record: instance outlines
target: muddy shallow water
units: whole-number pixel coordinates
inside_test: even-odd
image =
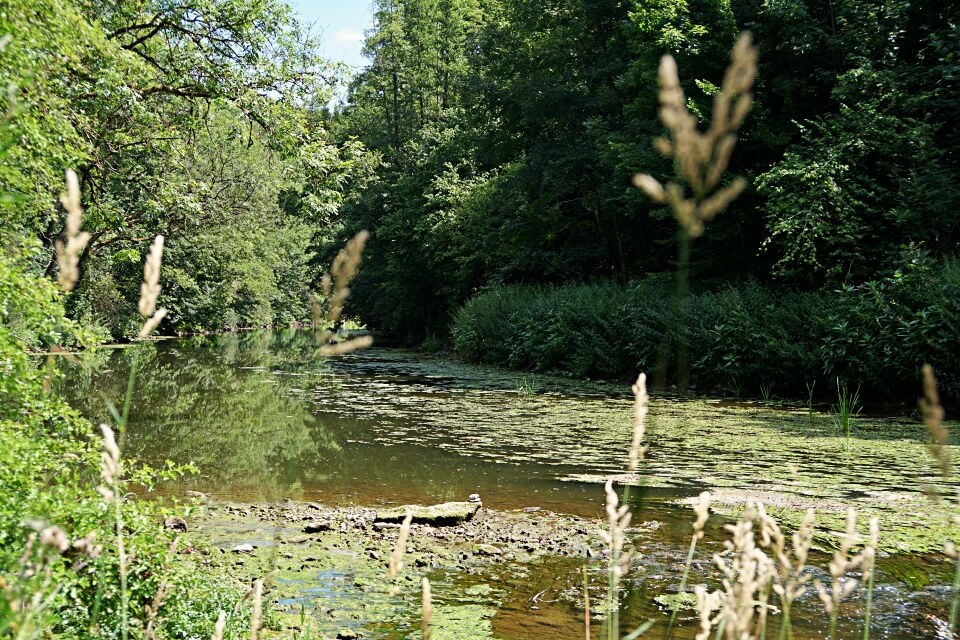
[[[196,465],[198,474],[160,491],[180,496],[185,489],[201,490],[215,501],[274,503],[287,499],[333,506],[443,502],[480,493],[486,507],[500,512],[535,507],[593,519],[602,515],[602,478],[623,474],[632,418],[631,396],[625,386],[588,383],[458,364],[399,350],[375,349],[324,362],[317,358],[308,332],[253,333],[161,342],[86,354],[78,365],[67,365],[61,390],[89,417],[107,419],[106,403],[121,401],[132,362],[137,366],[136,394],[125,444],[125,453],[159,465],[166,460]],[[916,637],[917,626],[942,613],[944,566],[937,557],[912,555],[937,549],[947,531],[945,507],[932,507],[922,490],[956,491],[938,477],[925,450],[923,425],[911,420],[859,420],[849,441],[839,434],[828,415],[765,405],[653,397],[647,431],[650,450],[638,477],[630,478],[636,522],[655,521],[661,525],[643,540],[644,561],[627,585],[625,619],[636,623],[660,615],[652,598],[677,585],[689,532],[690,510],[676,503],[708,488],[719,496],[718,512],[735,514],[747,499],[760,498],[789,523],[808,506],[818,507],[821,547],[828,548],[850,502],[865,514],[881,516],[882,548],[893,557],[880,567],[874,637]],[[479,578],[457,566],[438,575],[437,598],[464,607],[477,631],[468,637],[525,638],[575,637],[582,626],[582,610],[570,596],[585,559],[558,557],[482,570]],[[303,593],[289,603],[356,597],[357,585],[343,577],[343,570],[327,568],[284,579]],[[716,517],[705,547],[704,566],[720,545],[722,517]],[[807,636],[818,636],[819,624],[815,619],[799,623]],[[688,622],[675,637],[689,637],[693,627]],[[461,634],[466,621],[450,623]]]

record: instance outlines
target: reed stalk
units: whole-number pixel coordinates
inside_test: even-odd
[[[954,467],[949,448],[949,432],[943,424],[945,412],[941,404],[933,367],[928,364],[923,364],[922,372],[923,396],[918,403],[930,436],[930,441],[927,447],[935,461],[944,480],[950,481],[954,474]],[[949,611],[949,631],[952,637],[956,633],[958,616],[960,612],[960,555],[953,541],[947,540],[944,544],[944,553],[956,563],[956,567],[953,584],[953,595]],[[955,495],[953,523],[960,524],[960,495]]]
[[[806,383],[806,387],[808,392],[807,407],[808,415],[811,427],[814,425],[814,391],[816,380],[811,383]]]
[[[127,640],[129,633],[129,594],[127,582],[127,556],[125,546],[122,507],[123,496],[120,491],[121,487],[122,467],[120,450],[116,441],[114,432],[107,424],[100,424],[103,441],[103,451],[101,457],[101,472],[104,483],[97,489],[111,508],[112,506],[118,558],[120,591],[121,602],[120,607],[121,639]]]
[[[678,591],[679,596],[684,594],[698,541],[703,538],[705,525],[709,517],[709,508],[711,496],[709,492],[702,492],[694,506],[694,510],[697,516],[693,525],[694,532],[691,539]],[[679,602],[671,607],[671,614],[665,636],[665,640],[670,640],[672,631],[679,609]]]
[[[218,618],[215,624],[214,631],[211,637],[211,640],[223,640],[224,635],[226,627],[226,614],[222,611],[218,613]]]
[[[658,70],[660,118],[669,133],[669,138],[657,138],[653,145],[665,156],[673,159],[678,180],[669,182],[665,186],[649,174],[634,175],[634,185],[641,189],[656,203],[668,204],[679,225],[678,237],[675,302],[684,329],[689,326],[689,267],[693,240],[703,234],[705,224],[727,208],[745,189],[746,181],[738,177],[726,186],[720,185],[736,142],[736,133],[752,107],[753,99],[750,91],[756,75],[757,52],[748,33],[742,33],[732,51],[731,63],[726,71],[720,90],[715,96],[710,127],[704,132],[699,131],[699,119],[689,110],[680,82],[676,61],[669,55],[662,57]],[[677,390],[685,394],[689,387],[689,344],[684,330],[678,340],[676,356]],[[691,194],[687,196],[686,187],[690,188]]]
[[[422,577],[422,606],[421,629],[421,636],[422,640],[431,640],[432,636],[432,629],[431,625],[432,617],[432,595],[430,582],[427,577]]]
[[[619,640],[620,627],[619,618],[619,585],[633,558],[632,552],[625,549],[625,534],[632,516],[629,504],[630,484],[624,487],[622,505],[613,486],[612,479],[605,484],[606,508],[609,530],[600,534],[609,549],[608,571],[608,587],[606,603],[607,619],[600,634],[608,640]],[[645,436],[645,422],[648,411],[649,399],[646,386],[647,375],[641,372],[632,388],[634,399],[634,420],[631,443],[628,453],[628,472],[635,475],[648,447],[643,444]]]
[[[849,448],[853,422],[855,416],[860,412],[861,408],[859,404],[860,400],[860,391],[859,387],[853,392],[850,391],[847,383],[838,377],[836,381],[837,387],[837,404],[833,406],[834,421],[839,430],[845,435],[847,448]]]
[[[250,629],[250,640],[259,640],[262,623],[262,601],[263,579],[255,581],[253,589],[253,608],[251,616]]]
[[[870,519],[870,539],[868,544],[864,551],[863,571],[866,582],[866,601],[863,640],[869,640],[871,632],[871,621],[873,601],[873,591],[875,571],[876,550],[879,542],[879,522],[877,518]]]
[[[583,581],[584,603],[585,610],[584,613],[584,636],[585,640],[591,640],[590,611],[589,583],[588,576],[588,570],[587,566],[583,566]]]
[[[953,555],[956,565],[953,584],[953,596],[950,608],[949,619],[949,630],[952,638],[956,633],[957,620],[960,609],[960,554],[955,551]]]

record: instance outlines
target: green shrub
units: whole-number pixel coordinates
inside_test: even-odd
[[[806,385],[818,380],[817,389],[833,390],[837,377],[860,389],[865,397],[888,397],[911,401],[917,396],[920,365],[932,362],[947,398],[960,398],[960,377],[954,355],[960,346],[960,268],[953,262],[937,266],[920,256],[889,278],[833,291],[782,292],[751,283],[690,296],[685,315],[669,287],[653,279],[625,286],[610,283],[580,284],[551,287],[503,286],[480,292],[454,314],[452,333],[455,351],[467,360],[527,370],[560,372],[581,377],[629,378],[639,370],[651,372],[670,382],[676,376],[673,365],[678,344],[685,339],[689,344],[691,376],[700,391],[721,390],[757,396],[772,385],[780,392],[806,398]]]

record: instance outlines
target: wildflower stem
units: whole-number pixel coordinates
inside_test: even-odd
[[[607,629],[607,640],[617,640],[619,633],[619,611],[618,582],[616,576],[616,572],[619,561],[619,555],[611,549],[608,571],[608,585],[607,608],[608,612]]]
[[[872,568],[867,582],[867,586],[864,627],[864,640],[869,640],[870,636],[873,593],[874,574],[875,572]]]
[[[951,604],[949,622],[950,635],[953,636],[956,630],[957,617],[960,610],[960,555],[958,555],[956,562],[956,569],[953,586],[953,599]]]
[[[687,555],[684,569],[678,591],[678,596],[681,597],[685,592],[686,584],[688,579],[693,557],[697,546],[698,536],[694,535],[691,540]],[[679,610],[680,602],[678,601],[673,604],[671,608],[671,614],[665,636],[665,640],[670,640],[672,633],[672,629],[676,619]]]
[[[790,602],[787,598],[782,599],[783,613],[779,634],[778,640],[783,640],[792,639],[792,631],[790,617]]]
[[[584,605],[585,609],[584,618],[584,624],[585,640],[591,640],[590,611],[589,585],[588,576],[588,568],[585,564],[583,571]]]
[[[128,606],[129,594],[128,596],[126,557],[123,533],[123,524],[121,506],[121,497],[118,490],[119,486],[114,486],[115,497],[114,501],[115,511],[115,524],[116,528],[121,598],[120,608],[121,620],[121,636],[122,640],[127,640],[128,636]]]

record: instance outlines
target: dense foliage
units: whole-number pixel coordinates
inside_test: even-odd
[[[0,252],[0,635],[32,637],[38,629],[64,637],[120,637],[120,586],[114,515],[96,488],[104,483],[100,470],[99,439],[89,437],[90,424],[48,389],[55,369],[40,367],[27,354],[27,344],[37,341],[53,346],[88,342],[93,337],[67,318],[53,283],[28,272],[30,252],[23,251],[14,256]],[[134,630],[143,628],[145,606],[153,603],[163,578],[167,579],[167,595],[157,613],[155,630],[164,638],[210,637],[219,610],[231,613],[230,637],[246,627],[249,613],[237,607],[243,594],[242,587],[214,573],[200,573],[185,556],[168,557],[173,534],[163,528],[164,509],[154,503],[125,501],[123,508],[129,598]],[[60,527],[73,545],[62,554],[47,544],[30,543],[30,537],[51,526]],[[148,485],[157,475],[131,464],[128,471],[138,482]],[[89,540],[99,553],[84,549],[82,541]],[[32,620],[32,631],[25,628],[29,615]],[[129,485],[122,481],[119,488],[126,493]]]
[[[764,388],[789,397],[806,397],[811,386],[819,399],[835,398],[837,381],[852,381],[868,399],[909,399],[913,389],[903,382],[919,379],[919,363],[930,362],[937,366],[943,390],[952,403],[960,396],[956,353],[960,346],[960,269],[952,262],[942,269],[926,261],[886,279],[831,290],[785,293],[750,284],[692,296],[685,312],[671,293],[672,284],[650,280],[626,286],[611,283],[537,288],[518,286],[497,287],[476,295],[456,312],[452,330],[455,349],[471,360],[536,371],[567,372],[577,376],[630,378],[637,370],[648,371],[659,385],[670,381],[675,372],[669,355],[682,339],[690,344],[692,378],[699,391],[759,396]]]
[[[289,322],[306,318],[312,277],[307,244],[341,199],[353,175],[366,172],[363,146],[349,142],[336,145],[327,132],[327,101],[340,70],[318,58],[316,41],[293,19],[291,8],[276,0],[252,3],[229,0],[152,1],[13,0],[0,9],[0,33],[8,40],[0,55],[0,82],[10,99],[10,112],[3,142],[9,153],[0,161],[0,192],[7,193],[0,217],[4,249],[24,238],[38,238],[45,249],[34,256],[34,272],[56,275],[55,242],[63,231],[63,212],[55,205],[66,168],[78,171],[83,193],[84,227],[93,237],[80,258],[80,284],[67,303],[70,316],[120,337],[134,331],[142,257],[155,234],[167,236],[166,291],[160,303],[171,311],[161,331],[213,329]]]
[[[94,345],[107,333],[136,336],[143,250],[156,233],[169,237],[165,277],[168,330],[216,328],[303,318],[310,286],[306,245],[316,221],[349,171],[331,180],[329,173],[364,150],[355,144],[336,147],[326,142],[322,113],[308,105],[327,90],[309,76],[325,72],[282,4],[231,2],[50,2],[9,1],[0,8],[0,83],[5,89],[0,131],[0,636],[211,638],[219,612],[227,614],[226,638],[249,629],[250,604],[243,601],[245,587],[206,566],[200,554],[185,555],[163,523],[173,510],[157,502],[128,500],[132,487],[142,491],[185,470],[171,464],[158,473],[125,459],[122,473],[104,470],[99,433],[57,394],[57,354],[41,359],[29,351],[56,351]],[[79,287],[67,296],[53,284],[58,267],[55,245],[65,228],[64,211],[56,205],[67,168],[76,168],[83,188],[84,226],[92,238],[80,257]]]
[[[380,0],[366,48],[372,64],[351,83],[350,103],[335,123],[339,136],[355,136],[382,155],[384,166],[368,188],[351,194],[336,221],[346,233],[369,227],[374,236],[354,308],[380,330],[411,341],[445,331],[451,312],[478,290],[492,284],[613,280],[621,283],[674,269],[676,226],[665,209],[648,201],[629,181],[641,169],[664,179],[674,171],[649,143],[663,129],[657,119],[656,63],[664,52],[677,58],[691,109],[707,115],[736,33],[750,29],[761,52],[755,107],[740,138],[731,170],[748,178],[751,188],[695,243],[693,279],[703,290],[748,278],[783,289],[808,290],[853,287],[890,277],[917,256],[938,261],[956,254],[960,205],[958,117],[960,113],[958,5],[925,1],[824,2],[820,0],[562,0]]]

